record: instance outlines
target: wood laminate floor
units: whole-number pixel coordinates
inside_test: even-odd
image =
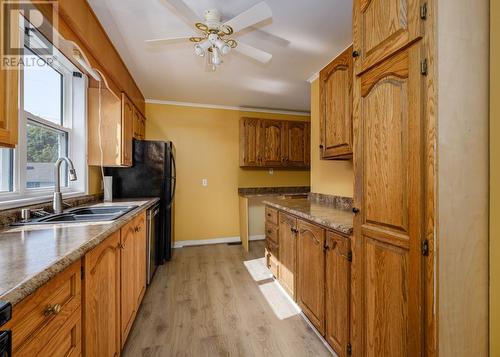
[[[277,318],[261,291],[244,266],[243,261],[264,256],[264,241],[251,242],[250,253],[244,253],[241,245],[228,245],[224,244],[176,249],[172,261],[158,269],[151,285],[147,291],[123,352],[123,357],[196,356],[285,356],[330,356],[329,352],[305,321],[298,315],[281,320]]]

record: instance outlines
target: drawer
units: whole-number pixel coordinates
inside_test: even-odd
[[[279,262],[276,256],[273,254],[266,248],[265,253],[266,260],[266,264],[268,268],[274,276],[274,277],[278,277],[279,267]]]
[[[265,211],[266,218],[266,222],[268,222],[272,224],[278,225],[278,211],[275,209],[268,206],[266,206]]]
[[[265,233],[266,239],[271,240],[277,244],[279,244],[279,236],[278,231],[279,233],[279,227],[271,223],[267,222],[266,221],[265,228]]]
[[[3,327],[12,329],[13,339],[13,351],[15,356],[21,350],[29,347],[30,353],[22,353],[23,356],[39,355],[40,351],[59,331],[76,311],[80,311],[81,303],[81,263],[78,261],[59,274],[18,304],[13,307],[13,319]]]

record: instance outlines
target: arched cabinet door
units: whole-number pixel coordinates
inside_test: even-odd
[[[420,356],[422,348],[422,257],[421,253],[422,231],[422,214],[423,112],[422,96],[424,79],[420,72],[420,45],[416,44],[384,61],[357,78],[355,89],[354,117],[355,139],[355,206],[361,210],[355,216],[354,235],[353,281],[355,285],[353,311],[354,350],[358,356]]]
[[[421,8],[421,0],[354,0],[353,29],[353,50],[356,52],[354,62],[355,73],[359,74],[379,63],[406,46],[422,37],[422,27],[421,22],[425,16],[425,10]]]

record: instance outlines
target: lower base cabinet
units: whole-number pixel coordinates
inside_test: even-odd
[[[325,256],[324,252],[325,230],[318,226],[299,219],[297,222],[298,236],[298,275],[297,300],[304,313],[320,333],[324,336],[325,326],[325,307],[324,303],[325,289]]]
[[[120,232],[118,231],[85,255],[84,260],[84,343],[84,357],[108,357],[119,356],[120,352],[120,241]]]
[[[296,259],[297,247],[296,243],[297,237],[297,219],[293,216],[279,211],[279,255],[280,267],[278,280],[285,291],[296,301]]]
[[[50,356],[59,357],[80,356],[82,351],[81,340],[81,269],[80,260],[70,266],[13,308],[12,320],[1,328],[11,329],[13,338],[13,356]]]
[[[349,238],[327,231],[325,243],[325,338],[329,344],[336,352],[339,357],[344,357],[349,354],[350,346],[350,311],[351,289],[351,266],[352,256]]]

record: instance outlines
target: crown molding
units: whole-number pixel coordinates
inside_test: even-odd
[[[312,114],[309,112],[298,111],[288,110],[280,110],[257,108],[245,107],[229,106],[210,104],[175,101],[162,100],[150,99],[145,100],[146,103],[155,104],[170,105],[179,106],[200,108],[215,109],[219,109],[239,111],[252,112],[264,113],[277,114],[290,115],[305,116],[309,116]]]

